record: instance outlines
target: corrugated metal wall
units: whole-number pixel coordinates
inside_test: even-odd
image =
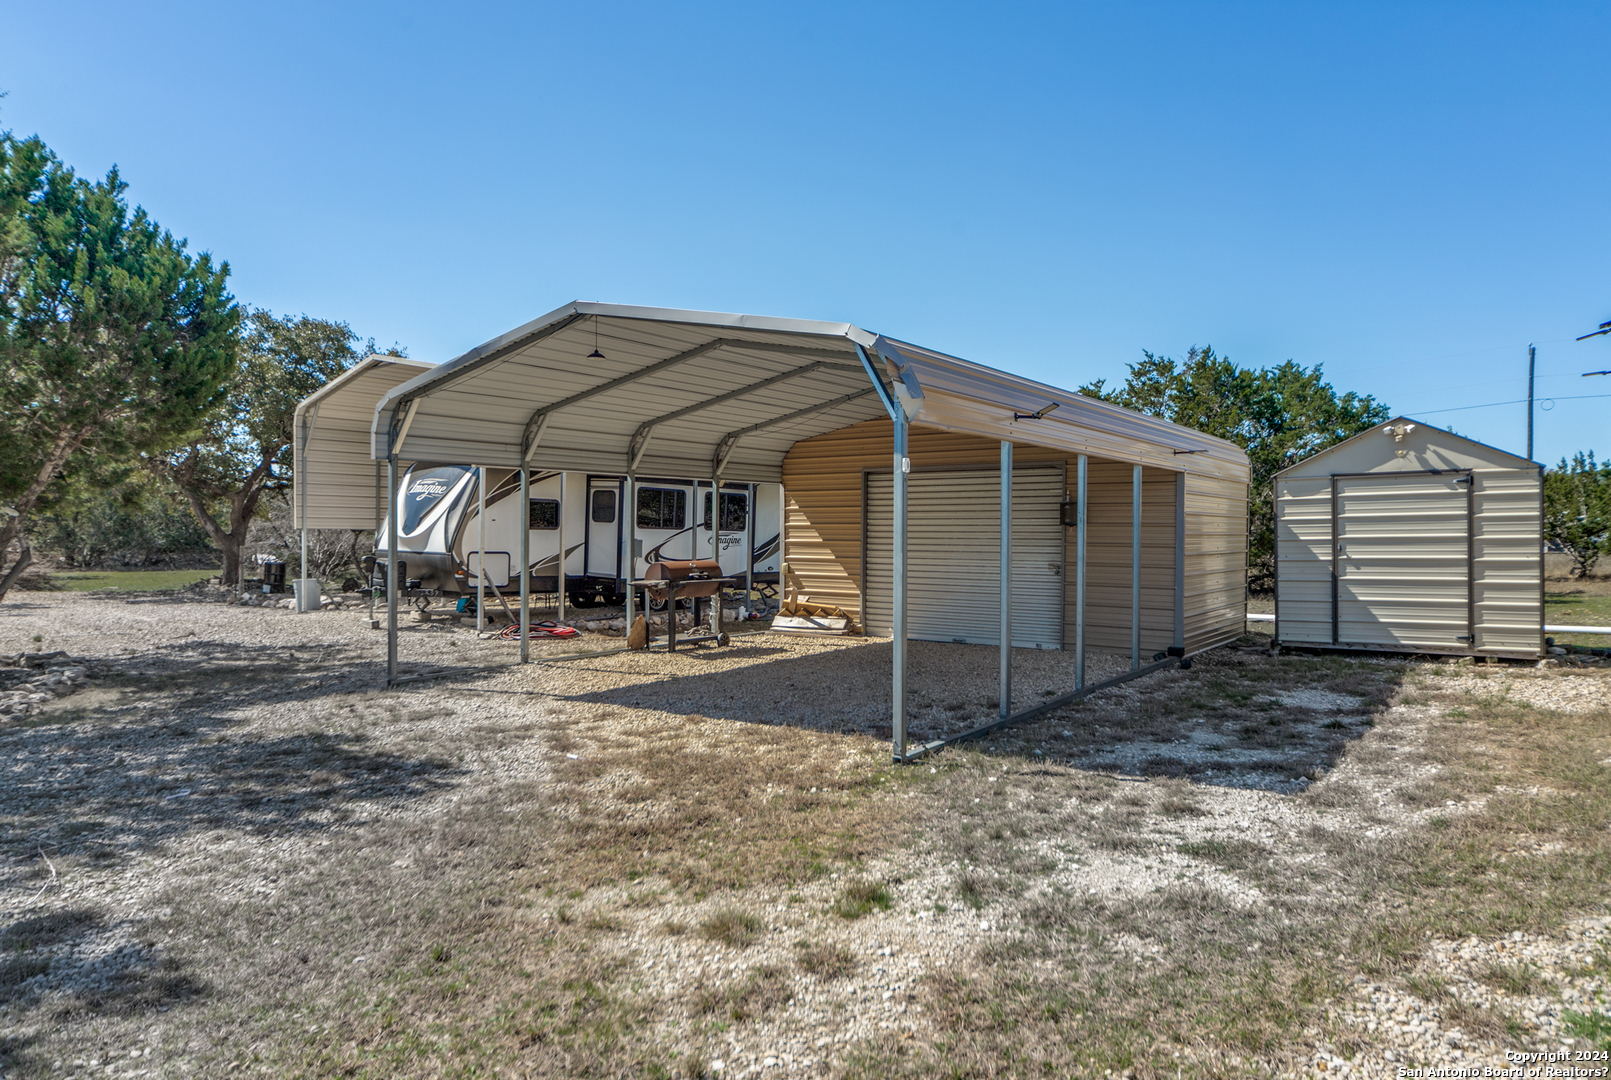
[[[1275,484],[1277,603],[1278,629],[1281,639],[1297,643],[1332,643],[1331,619],[1331,481],[1329,477],[1276,477]]]
[[[891,424],[878,419],[797,443],[784,461],[789,587],[816,602],[834,604],[862,618],[862,473],[891,469]],[[1185,605],[1186,649],[1193,653],[1237,638],[1245,628],[1246,480],[1187,473],[1186,512]],[[1103,582],[1108,595],[1088,594],[1087,630],[1103,624],[1103,640],[1087,639],[1092,648],[1129,649],[1129,464],[1092,459],[1088,468],[1093,486],[1092,539],[1115,546],[1112,552],[1088,549],[1088,576],[1100,557],[1124,577]],[[1173,643],[1174,472],[1149,468],[1143,471],[1144,649],[1156,652]],[[910,432],[909,451],[916,468],[998,464],[1000,447],[987,439],[918,428]],[[1015,445],[1015,466],[1049,463],[1065,465],[1071,485],[1076,471],[1066,451]],[[1065,551],[1064,642],[1073,645],[1072,542]],[[1111,473],[1111,485],[1099,510],[1096,485]]]
[[[1245,634],[1248,507],[1248,484],[1246,475],[1233,479],[1188,473],[1186,478],[1185,511],[1185,649],[1190,654],[1232,641]]]
[[[866,422],[794,444],[784,463],[786,547],[790,591],[816,602],[837,605],[861,621],[863,472],[892,469],[892,434],[890,421],[886,419]],[[909,452],[915,465],[922,467],[999,465],[999,445],[982,438],[916,428],[909,433]],[[1066,454],[1032,447],[1015,447],[1015,465],[1063,462]]]
[[[1123,462],[1089,461],[1086,642],[1089,648],[1128,652],[1131,644],[1132,522],[1132,465]],[[1174,630],[1176,473],[1144,467],[1142,489],[1142,652],[1146,657],[1174,645]],[[1075,581],[1072,571],[1065,582],[1065,641],[1068,647],[1075,645]],[[1077,469],[1069,468],[1068,496],[1077,498]],[[1075,536],[1071,529],[1068,536],[1071,566]]]
[[[1535,653],[1541,650],[1544,617],[1542,587],[1542,481],[1536,469],[1474,471],[1474,600],[1477,617],[1477,650]]]
[[[1443,652],[1538,653],[1541,642],[1541,483],[1536,469],[1418,471],[1389,467],[1370,475],[1278,476],[1275,487],[1278,555],[1278,634],[1285,643],[1421,649]],[[1334,637],[1332,583],[1333,536],[1336,542],[1337,589]],[[1333,531],[1333,484],[1337,528]]]
[[[1000,468],[914,472],[908,482],[908,636],[913,639],[985,644],[999,643]],[[1061,649],[1063,634],[1061,603],[1064,550],[1060,506],[1064,492],[1064,469],[1054,465],[1015,467],[1012,502],[1012,645],[1019,648]],[[866,474],[866,631],[880,636],[891,632],[893,545],[892,472]]]

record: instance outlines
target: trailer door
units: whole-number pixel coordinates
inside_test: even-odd
[[[713,529],[712,492],[707,489],[700,492],[703,515],[698,532],[700,539],[698,558],[718,558],[722,572],[726,576],[743,577],[748,567],[750,523],[750,494],[748,490],[724,487],[721,493],[721,514],[720,525],[722,546],[719,555],[712,555],[714,536]]]
[[[587,506],[585,574],[592,577],[619,578],[619,559],[622,533],[620,507],[622,485],[620,481],[590,478],[587,487]]]

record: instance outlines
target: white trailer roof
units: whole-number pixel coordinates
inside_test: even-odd
[[[840,323],[579,302],[575,301],[388,390],[374,407],[369,451],[374,457],[487,465],[687,477],[720,474],[735,481],[781,481],[783,457],[796,442],[887,414],[856,348],[860,347],[912,423],[1189,472],[1245,478],[1247,456],[1235,445],[1155,418]],[[1014,418],[1054,403],[1059,407],[1040,418]]]
[[[375,529],[384,513],[385,485],[369,452],[369,434],[376,402],[388,391],[433,366],[430,362],[389,355],[370,355],[299,403],[295,413],[294,478],[293,492],[294,528]]]

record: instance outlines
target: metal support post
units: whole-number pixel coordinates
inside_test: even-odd
[[[747,612],[752,609],[755,533],[755,525],[757,505],[757,485],[752,483],[748,485],[748,499],[746,505],[746,534],[747,542],[742,546],[745,560],[744,576],[745,582],[744,607]]]
[[[1178,473],[1176,477],[1175,497],[1174,545],[1175,549],[1174,566],[1174,625],[1173,644],[1184,656],[1185,620],[1185,547],[1186,529],[1185,520],[1186,498],[1186,473]]]
[[[388,459],[386,595],[387,607],[387,685],[392,687],[396,683],[398,664],[398,596],[399,584],[397,571],[398,563],[398,518],[399,502],[397,494],[398,484],[398,465],[397,456],[394,452]]]
[[[1142,465],[1133,465],[1132,480],[1132,537],[1131,568],[1132,572],[1131,595],[1131,636],[1132,670],[1138,670],[1141,664],[1140,647],[1141,543],[1142,480]]]
[[[620,566],[626,590],[625,615],[625,632],[630,636],[635,614],[635,596],[631,583],[634,577],[635,565],[635,528],[636,516],[635,471],[628,470],[621,511],[624,515],[623,544]]]
[[[520,537],[520,653],[520,663],[525,664],[529,659],[530,595],[530,528],[529,471],[523,463],[520,469],[520,504],[515,518]]]
[[[779,569],[778,596],[779,611],[787,597],[788,580],[787,582],[788,571],[786,541],[786,528],[788,516],[787,505],[787,491],[784,485],[779,483],[779,528],[777,558]]]
[[[1075,600],[1076,689],[1083,690],[1086,685],[1086,651],[1085,638],[1086,584],[1088,460],[1087,455],[1077,455]]]
[[[309,478],[307,464],[307,451],[312,432],[320,408],[315,404],[303,421],[300,445],[302,453],[295,469],[295,484],[299,501],[301,532],[300,572],[301,582],[295,607],[298,614],[309,611],[308,601],[309,585],[308,560],[308,494]],[[320,606],[316,599],[312,610],[318,610]]]
[[[999,594],[1000,614],[999,645],[999,716],[1004,719],[1011,714],[1011,534],[1013,449],[1010,441],[1002,440],[1000,444],[1000,571]]]
[[[720,497],[720,477],[712,477],[712,519],[711,523],[713,558],[718,563],[718,576],[725,576],[720,569],[719,562],[721,554],[720,535],[721,502]],[[720,587],[713,598],[711,621],[711,633],[718,636],[721,632],[722,606],[722,597]]]
[[[478,633],[485,631],[485,608],[486,542],[486,467],[478,467],[478,560],[476,589],[477,629]]]
[[[567,506],[566,497],[566,473],[562,471],[559,477],[560,491],[558,513],[558,541],[559,545],[557,579],[557,605],[558,621],[563,622],[565,618],[567,585],[566,568],[566,545],[565,518]]]
[[[892,656],[892,730],[893,754],[896,760],[904,759],[906,750],[907,690],[907,480],[911,465],[908,453],[908,427],[904,413],[897,409],[893,417],[893,475]]]

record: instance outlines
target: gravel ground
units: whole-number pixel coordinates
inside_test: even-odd
[[[1356,978],[1358,998],[1339,1008],[1341,1021],[1385,1044],[1374,1059],[1353,1063],[1323,1048],[1314,1064],[1340,1076],[1395,1077],[1404,1066],[1452,1069],[1516,1064],[1499,1041],[1463,1029],[1455,1010],[1474,1007],[1514,1020],[1527,1034],[1525,1052],[1540,1054],[1567,1052],[1562,1064],[1603,1069],[1606,1058],[1564,1026],[1563,1013],[1569,1010],[1585,1013],[1604,1012],[1611,974],[1602,967],[1611,942],[1611,919],[1596,917],[1574,920],[1550,937],[1515,932],[1496,940],[1433,941],[1412,979],[1439,985],[1451,996],[1441,1003],[1426,1000],[1401,983],[1372,983],[1362,976]],[[1521,981],[1509,989],[1492,986],[1496,973],[1520,972]],[[1574,1049],[1589,1053],[1589,1060],[1574,1063],[1569,1059]]]
[[[478,738],[492,727],[527,734],[558,718],[612,717],[577,729],[584,755],[589,737],[630,735],[643,719],[697,715],[725,724],[782,724],[830,733],[881,735],[887,724],[889,643],[852,638],[744,637],[728,649],[610,655],[513,668],[514,643],[479,639],[471,626],[408,623],[399,642],[405,671],[494,667],[473,676],[417,681],[406,695],[381,694],[385,640],[359,611],[309,614],[139,598],[126,602],[78,594],[23,594],[0,609],[0,654],[65,650],[84,674],[38,690],[53,694],[27,717],[0,718],[0,818],[9,834],[0,884],[6,943],[50,962],[39,971],[7,966],[0,978],[0,1034],[61,1051],[50,1076],[193,1075],[200,1043],[160,1005],[134,1019],[86,1022],[67,1051],[30,1004],[163,977],[162,926],[186,889],[272,901],[290,865],[316,859],[331,832],[391,819],[428,819],[470,791],[509,780],[541,783],[553,770],[554,751],[538,738]],[[822,1074],[859,1041],[892,1031],[932,1038],[914,988],[926,973],[967,966],[991,939],[1014,932],[1001,907],[945,908],[956,869],[908,852],[873,861],[865,875],[889,883],[894,910],[850,922],[825,913],[843,883],[836,877],[796,889],[750,889],[737,899],[768,923],[759,943],[740,949],[665,931],[668,908],[623,909],[611,889],[593,890],[577,908],[608,910],[622,922],[602,940],[640,968],[640,994],[665,997],[793,959],[796,940],[843,947],[855,961],[845,975],[795,975],[791,999],[756,1021],[731,1026],[716,1044],[689,1044],[686,1025],[667,1023],[662,1039],[703,1054],[723,1076]],[[1585,973],[1608,933],[1605,919],[1582,919],[1555,935],[1430,943],[1421,972],[1447,981],[1456,997],[1518,1017],[1528,1049],[1561,1049],[1560,1011],[1602,1000],[1605,976]],[[1336,1003],[1343,1020],[1369,1034],[1372,1051],[1348,1063],[1317,1041],[1313,1067],[1355,1075],[1392,1075],[1400,1062],[1505,1065],[1503,1045],[1460,1029],[1400,981],[1359,985],[1354,1000]],[[1133,897],[1188,880],[1247,905],[1261,902],[1258,889],[1204,861],[1176,852],[1083,851],[1070,859],[1048,849],[1058,867],[1044,883],[1103,897]],[[994,717],[995,651],[919,642],[913,646],[914,740],[949,734]],[[1374,719],[1391,737],[1377,758],[1345,762],[1325,779],[1377,792],[1376,810],[1330,809],[1325,824],[1384,838],[1451,808],[1395,809],[1390,793],[1425,779],[1415,751],[1426,709],[1406,704]],[[1320,820],[1321,810],[1226,769],[1216,782],[1194,788],[1201,815],[1165,824],[1188,840],[1295,841]],[[1466,669],[1450,679],[1560,710],[1604,707],[1606,680],[1511,668]],[[1277,687],[1266,704],[1363,731],[1366,705],[1353,695]],[[1015,696],[1019,707],[1073,682],[1066,653],[1015,652]],[[1542,973],[1528,993],[1505,996],[1477,977],[1499,955],[1524,958]],[[1067,759],[1123,771],[1157,748],[1114,743]],[[333,756],[328,774],[274,771],[276,745]],[[1152,679],[1105,691],[1099,707],[1118,714],[1144,703]],[[353,736],[320,749],[335,701],[351,711]],[[1144,965],[1154,944],[1120,935],[1113,948]],[[731,896],[676,907],[675,918],[695,923]],[[1092,679],[1125,669],[1126,658],[1093,656]],[[230,755],[246,740],[270,748],[247,764]],[[211,977],[219,988],[247,974],[224,963]],[[562,645],[573,649],[618,646],[601,636]],[[346,969],[365,979],[362,956]]]

